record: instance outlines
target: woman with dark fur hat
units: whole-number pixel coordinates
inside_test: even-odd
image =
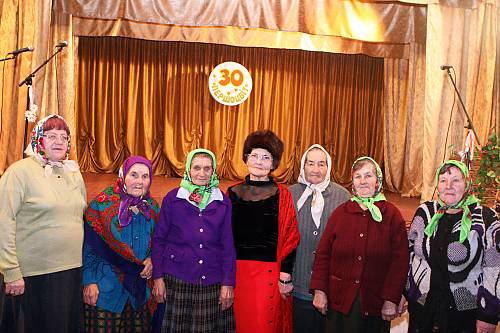
[[[249,174],[242,183],[237,184],[228,190],[233,206],[232,216],[233,232],[237,256],[236,283],[234,305],[237,333],[259,333],[292,332],[291,309],[291,292],[293,288],[291,275],[295,258],[295,249],[299,242],[299,233],[291,194],[285,187],[275,182],[270,173],[278,167],[283,151],[283,143],[272,131],[264,130],[251,133],[244,142],[243,159],[247,166]]]

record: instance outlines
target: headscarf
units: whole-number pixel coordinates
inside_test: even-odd
[[[324,199],[322,193],[328,186],[330,182],[330,176],[332,163],[331,158],[327,151],[319,144],[314,144],[308,148],[303,155],[301,161],[301,165],[300,174],[298,180],[299,183],[306,185],[306,188],[297,202],[297,207],[299,211],[302,207],[306,201],[308,197],[312,195],[311,210],[311,214],[316,227],[320,227],[320,221],[324,207]],[[327,171],[325,179],[320,183],[316,184],[312,184],[306,180],[304,168],[306,160],[307,155],[313,148],[318,149],[324,152],[326,156],[327,166]]]
[[[147,218],[150,219],[151,215],[150,207],[147,202],[150,197],[150,189],[152,182],[152,165],[149,160],[141,156],[129,156],[124,162],[123,166],[120,168],[116,184],[118,188],[118,192],[120,195],[119,220],[120,226],[123,227],[128,226],[132,220],[132,214],[130,207],[136,206],[142,214]],[[125,178],[132,166],[138,163],[142,164],[148,167],[149,171],[150,184],[145,194],[139,197],[133,196],[127,193]]]
[[[200,210],[204,210],[207,205],[213,188],[215,188],[219,185],[219,181],[216,172],[216,159],[214,154],[210,150],[204,149],[195,149],[188,154],[184,174],[183,179],[179,185],[189,191],[190,195],[189,200],[197,204]],[[211,157],[212,161],[213,172],[208,184],[203,186],[193,184],[190,172],[192,161],[196,154],[201,154],[199,153],[204,153],[209,155]]]
[[[351,177],[354,173],[354,166],[359,162],[363,160],[367,160],[371,162],[375,167],[376,174],[378,186],[373,196],[368,198],[360,197],[355,190],[354,185],[352,188],[353,198],[352,196],[351,201],[363,204],[365,206],[366,206],[372,217],[376,222],[382,222],[382,215],[380,209],[374,204],[379,201],[385,201],[386,199],[382,192],[382,187],[383,175],[381,169],[379,165],[376,161],[366,155],[357,159],[353,164],[351,168]]]
[[[466,186],[463,197],[461,199],[457,204],[451,205],[446,205],[439,197],[439,191],[438,194],[438,202],[440,206],[436,213],[432,216],[431,221],[426,227],[424,231],[427,236],[431,237],[436,230],[439,221],[444,214],[449,209],[460,209],[463,211],[461,221],[459,242],[463,243],[467,238],[471,228],[471,222],[469,205],[479,202],[479,201],[471,192],[472,187],[469,177],[469,171],[466,165],[460,161],[452,160],[447,160],[436,171],[435,182],[438,187],[439,177],[442,169],[447,165],[452,165],[458,168],[462,172]]]
[[[65,172],[74,172],[79,170],[79,167],[76,161],[72,160],[68,160],[69,153],[70,149],[70,140],[68,143],[66,155],[64,160],[54,162],[49,160],[46,155],[44,151],[44,132],[43,128],[46,121],[53,117],[57,117],[65,122],[64,118],[58,115],[49,115],[39,121],[33,129],[31,133],[30,143],[26,148],[24,152],[27,156],[33,156],[41,165],[44,169],[44,173],[46,177],[49,177],[52,173],[54,167],[60,168]]]

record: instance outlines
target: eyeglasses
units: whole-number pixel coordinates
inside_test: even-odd
[[[272,156],[266,155],[261,155],[253,153],[251,154],[246,154],[248,160],[252,161],[250,162],[255,162],[258,160],[262,161],[264,163],[271,163],[272,161]]]
[[[63,142],[69,142],[70,138],[68,135],[61,135],[51,134],[47,134],[42,136],[48,139],[48,140],[53,142],[57,140],[58,139]]]

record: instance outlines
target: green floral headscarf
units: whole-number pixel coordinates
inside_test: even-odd
[[[360,197],[356,192],[356,191],[353,185],[352,189],[353,197],[352,196],[351,201],[363,204],[365,206],[366,206],[372,217],[376,222],[382,222],[382,215],[379,208],[375,204],[375,202],[387,200],[386,199],[382,192],[381,194],[382,187],[383,175],[380,167],[376,161],[366,155],[357,159],[353,164],[351,168],[351,177],[354,173],[353,169],[360,161],[365,160],[370,161],[375,167],[376,174],[378,186],[373,196],[369,198]]]
[[[433,216],[430,222],[425,229],[425,233],[429,238],[433,235],[437,228],[440,219],[448,209],[462,209],[461,229],[460,232],[459,242],[463,243],[467,238],[471,228],[471,222],[469,205],[479,202],[479,201],[471,192],[471,182],[469,178],[469,171],[465,164],[459,161],[453,160],[446,161],[437,169],[435,178],[436,186],[438,186],[439,178],[442,169],[447,165],[452,165],[458,168],[462,172],[466,185],[464,194],[461,200],[456,205],[446,205],[439,197],[439,192],[438,195],[438,202],[440,206],[438,210]]]
[[[188,154],[183,179],[181,182],[180,186],[188,190],[190,194],[189,200],[195,202],[198,206],[200,210],[205,209],[209,199],[212,192],[212,189],[218,187],[219,181],[216,172],[216,159],[214,154],[210,150],[204,149],[195,149]],[[208,184],[204,186],[201,186],[193,184],[190,174],[190,172],[192,161],[195,155],[202,153],[209,154],[212,160],[213,173]]]

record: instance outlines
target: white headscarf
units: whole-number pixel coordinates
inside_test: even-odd
[[[330,182],[331,165],[332,166],[331,158],[327,151],[319,144],[314,144],[308,148],[303,155],[301,161],[301,167],[298,182],[307,186],[298,201],[297,206],[298,210],[300,210],[310,195],[313,195],[311,206],[311,213],[314,223],[318,229],[320,225],[320,221],[322,214],[324,206],[324,199],[322,193],[327,187]],[[317,148],[324,152],[326,156],[327,162],[327,173],[325,179],[321,183],[317,184],[312,184],[306,180],[305,175],[304,168],[308,152],[314,148]]]
[[[76,161],[68,160],[70,145],[68,141],[68,143],[66,156],[64,160],[54,162],[49,160],[43,150],[44,146],[44,134],[43,127],[46,121],[50,118],[55,117],[59,118],[65,122],[64,118],[58,115],[50,115],[42,119],[41,119],[33,129],[31,133],[31,139],[24,152],[28,156],[34,156],[44,169],[44,173],[46,177],[51,175],[54,167],[61,168],[65,172],[74,172],[79,170],[79,167]]]

